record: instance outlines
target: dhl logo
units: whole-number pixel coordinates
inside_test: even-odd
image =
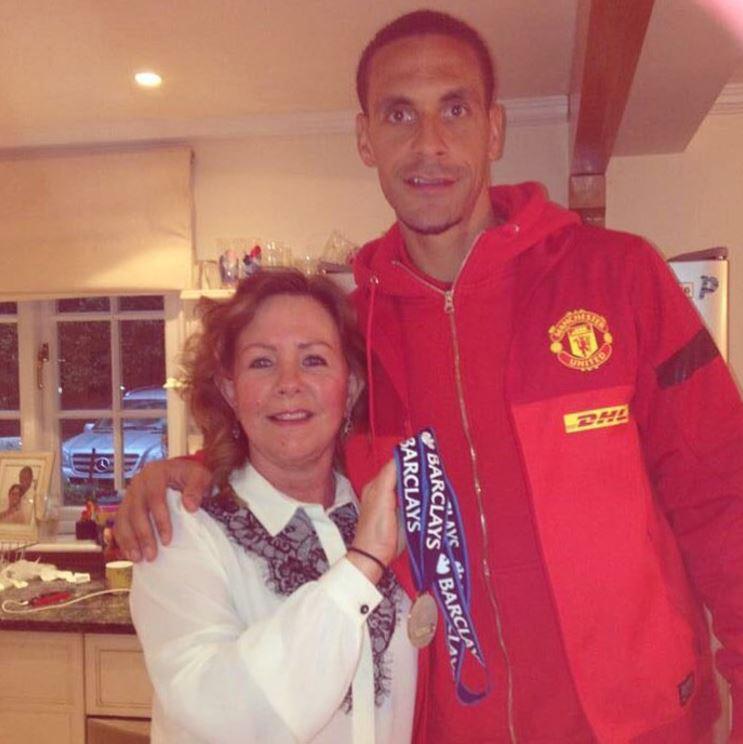
[[[564,415],[564,425],[566,433],[573,433],[623,424],[627,423],[629,419],[629,404],[622,404],[624,405],[614,406],[570,413]]]

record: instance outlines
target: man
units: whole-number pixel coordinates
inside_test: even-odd
[[[19,482],[24,498],[28,494],[28,499],[33,500],[34,492],[32,488],[33,484],[33,472],[30,466],[23,466],[19,473]]]
[[[380,31],[361,57],[356,80],[362,111],[357,120],[358,148],[364,162],[378,171],[381,186],[398,219],[385,237],[364,247],[356,261],[356,303],[369,346],[370,438],[357,438],[349,450],[349,471],[357,486],[390,454],[389,444],[427,425],[436,428],[446,469],[459,498],[473,575],[472,611],[488,670],[465,663],[465,683],[491,691],[479,704],[466,708],[456,700],[442,631],[421,658],[416,729],[419,742],[707,742],[718,708],[702,602],[710,606],[725,650],[717,658],[736,698],[743,680],[743,469],[743,406],[718,352],[661,260],[644,242],[631,236],[582,226],[574,215],[546,201],[535,184],[489,189],[489,164],[501,153],[502,126],[488,50],[473,29],[445,15],[423,11],[404,16]],[[140,495],[128,501],[119,534],[126,548],[136,547],[132,529],[151,542]],[[190,466],[181,463],[151,472],[139,485],[155,492]],[[190,499],[205,485],[192,477],[187,493]],[[152,514],[161,526],[166,518],[156,499]]]

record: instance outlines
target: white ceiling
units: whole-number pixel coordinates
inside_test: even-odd
[[[292,122],[339,128],[348,127],[355,102],[353,79],[357,55],[376,29],[397,15],[420,7],[420,0],[205,0],[0,0],[0,150],[40,146],[235,135],[252,131],[291,128]],[[577,0],[428,0],[427,6],[455,13],[478,28],[497,54],[502,99],[519,99],[526,111],[563,100],[569,91]],[[705,55],[690,85],[688,63],[668,75],[662,53],[655,53],[639,67],[638,79],[643,81],[638,108],[648,117],[646,98],[677,83],[686,74],[685,101],[697,97],[707,109],[733,72],[738,51],[722,45],[709,24],[704,27]],[[673,36],[671,47],[676,56],[693,47],[699,26],[697,17],[678,20],[695,0],[656,0],[656,11],[665,8],[661,23],[651,23],[651,31],[660,41]],[[134,71],[153,67],[165,80],[161,90],[147,92],[136,88],[130,79]]]

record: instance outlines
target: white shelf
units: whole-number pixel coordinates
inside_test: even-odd
[[[227,299],[233,295],[235,290],[232,288],[196,289],[181,290],[180,295],[181,300],[197,300],[203,297],[207,297],[213,299]],[[331,280],[345,292],[348,293],[352,292],[356,286],[353,274],[350,270],[346,272],[338,272],[326,273],[325,277]]]
[[[221,288],[217,289],[190,289],[182,290],[179,297],[183,300],[197,300],[203,297],[207,297],[213,299],[226,299],[232,296],[235,290],[232,288]]]

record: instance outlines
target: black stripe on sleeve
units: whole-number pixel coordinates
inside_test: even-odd
[[[702,328],[687,344],[656,368],[656,374],[659,387],[663,389],[671,387],[683,382],[693,375],[695,371],[708,363],[718,356],[719,352],[714,341],[706,328]]]

